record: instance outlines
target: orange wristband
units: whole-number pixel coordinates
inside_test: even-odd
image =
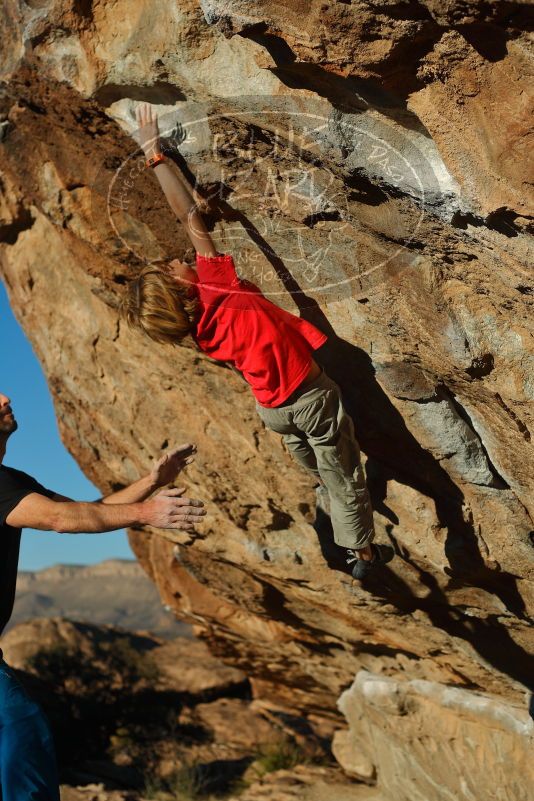
[[[158,164],[164,161],[165,161],[165,157],[162,153],[158,153],[153,156],[149,158],[146,162],[145,166],[148,168],[149,167],[154,167]]]

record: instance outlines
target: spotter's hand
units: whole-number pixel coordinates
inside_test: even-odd
[[[158,487],[162,487],[174,482],[183,469],[194,461],[197,449],[195,444],[187,443],[177,447],[163,455],[154,465],[150,475],[154,486]]]

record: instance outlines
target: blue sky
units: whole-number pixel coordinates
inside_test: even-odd
[[[77,500],[94,500],[99,497],[99,492],[85,476],[62,444],[58,430],[51,398],[41,367],[24,333],[12,313],[4,286],[0,281],[0,391],[9,396],[20,428],[9,439],[4,464],[21,469],[32,475],[46,487]],[[124,531],[104,534],[80,535],[27,531],[23,533],[20,566],[21,570],[36,570],[56,564],[89,564],[112,558],[133,558]]]

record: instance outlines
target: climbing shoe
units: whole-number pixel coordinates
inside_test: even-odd
[[[377,567],[391,561],[394,556],[394,551],[392,547],[387,545],[379,545],[372,542],[371,546],[373,553],[373,558],[369,560],[360,559],[357,555],[356,551],[348,549],[346,563],[353,566],[351,571],[354,579],[361,580],[367,576]]]

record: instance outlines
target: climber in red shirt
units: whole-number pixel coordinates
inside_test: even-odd
[[[147,267],[128,286],[120,311],[128,322],[157,342],[176,344],[189,334],[203,352],[236,368],[251,387],[259,415],[267,427],[280,433],[296,460],[318,478],[318,497],[330,513],[336,543],[346,550],[346,561],[354,578],[362,579],[377,566],[392,559],[393,549],[374,543],[373,515],[352,421],[343,408],[339,388],[314,361],[313,352],[326,342],[327,337],[310,323],[280,308],[264,297],[257,286],[237,276],[232,256],[217,251],[202,217],[196,195],[161,152],[157,116],[147,103],[137,109],[140,143],[171,207],[185,228],[196,253],[196,267],[176,259],[169,263],[158,262]]]

